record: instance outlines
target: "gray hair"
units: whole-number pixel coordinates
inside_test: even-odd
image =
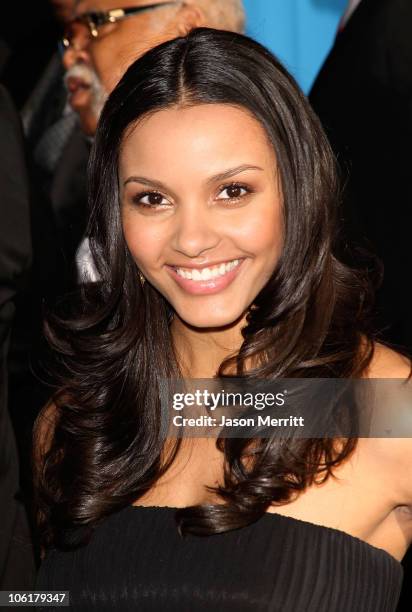
[[[242,0],[190,0],[186,3],[194,4],[200,7],[203,11],[208,21],[208,26],[218,29],[220,29],[243,33],[245,26],[245,14]]]

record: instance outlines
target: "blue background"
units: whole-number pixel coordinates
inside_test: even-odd
[[[246,33],[266,46],[275,53],[297,80],[305,93],[307,93],[332,44],[340,18],[347,4],[347,0],[244,0],[247,17]]]

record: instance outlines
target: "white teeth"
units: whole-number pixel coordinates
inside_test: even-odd
[[[232,270],[239,265],[240,261],[237,259],[230,262],[221,264],[212,268],[204,268],[200,270],[196,269],[191,270],[182,268],[175,268],[178,275],[186,279],[197,281],[203,281],[217,278],[223,276]]]

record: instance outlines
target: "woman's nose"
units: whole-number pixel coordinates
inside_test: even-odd
[[[216,247],[220,241],[220,234],[223,228],[219,228],[214,220],[210,211],[199,211],[197,207],[189,210],[185,208],[176,217],[176,227],[173,240],[173,249],[188,257],[193,258],[200,256],[206,251],[210,250]]]

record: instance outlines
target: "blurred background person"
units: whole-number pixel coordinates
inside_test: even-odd
[[[84,194],[86,189],[84,174],[84,167],[87,163],[89,152],[89,146],[79,126],[78,117],[68,103],[68,94],[64,81],[64,68],[62,62],[62,46],[56,47],[45,69],[22,109],[22,118],[30,157],[32,181],[36,188],[39,205],[49,205],[51,209],[50,213],[53,220],[60,257],[59,278],[62,289],[71,288],[73,271],[71,264],[83,231],[85,200]],[[76,0],[50,0],[61,35],[74,15]]]
[[[385,339],[412,351],[412,298],[407,286],[407,272],[412,266],[412,255],[409,247],[411,222],[412,184],[410,177],[412,162],[411,141],[412,133],[412,4],[409,0],[357,0],[349,3],[334,44],[310,92],[310,100],[326,130],[339,161],[346,186],[342,211],[349,242],[355,241],[370,247],[382,259],[384,266],[383,284],[378,294],[378,314]]]
[[[29,191],[24,158],[22,134],[18,115],[5,88],[0,85],[0,187],[1,191],[0,208],[1,221],[0,226],[0,589],[32,589],[34,582],[34,560],[29,527],[25,507],[20,495],[19,474],[19,465],[16,444],[8,407],[8,348],[15,307],[15,298],[26,282],[31,256]]]
[[[32,263],[27,282],[15,299],[16,314],[11,337],[9,356],[9,405],[19,451],[21,469],[20,473],[21,485],[27,497],[31,498],[31,471],[29,462],[32,423],[39,409],[47,399],[50,392],[38,365],[44,355],[42,325],[44,307],[48,304],[53,304],[57,297],[70,287],[70,249],[68,245],[73,244],[75,229],[69,214],[64,214],[66,210],[77,211],[79,206],[84,207],[85,181],[79,195],[78,187],[84,176],[83,168],[88,158],[88,149],[83,143],[84,137],[78,125],[77,116],[67,104],[67,92],[63,81],[64,71],[61,61],[61,55],[57,50],[57,42],[66,24],[73,16],[74,0],[51,0],[50,7],[55,13],[52,21],[46,20],[50,30],[48,36],[53,39],[53,46],[46,45],[47,54],[42,70],[37,71],[38,80],[27,94],[21,112],[24,128],[30,191],[30,229],[32,248]],[[27,66],[30,67],[30,56],[26,49]],[[75,172],[80,163],[82,172]],[[4,75],[11,74],[10,67]]]
[[[64,39],[66,50],[62,59],[67,70],[66,81],[70,94],[70,103],[79,115],[83,129],[87,135],[93,135],[104,101],[131,63],[153,46],[182,34],[195,27],[205,26],[241,32],[244,28],[244,12],[241,0],[200,0],[153,2],[142,0],[133,0],[127,3],[127,8],[120,8],[117,0],[79,0],[75,10],[76,18],[71,24]]]
[[[223,2],[216,0],[190,0],[186,2],[160,2],[156,3],[139,0],[133,0],[127,3],[127,8],[120,8],[117,0],[80,0],[75,7],[75,17],[68,26],[63,39],[64,49],[63,62],[66,69],[65,80],[69,95],[69,103],[78,115],[83,133],[91,139],[95,132],[99,116],[107,97],[131,63],[149,49],[163,41],[185,34],[194,27],[205,26],[241,32],[244,30],[245,18],[242,0],[227,0]],[[77,261],[80,275],[94,281],[96,277],[86,240],[79,250]],[[83,226],[85,230],[85,217]]]
[[[59,264],[56,269],[57,283],[54,293],[60,293],[72,286],[72,260],[82,234],[85,203],[84,196],[86,188],[83,169],[88,160],[89,146],[80,128],[77,116],[68,103],[68,95],[64,80],[64,68],[61,60],[62,48],[56,46],[43,73],[26,101],[22,110],[22,116],[29,154],[32,182],[36,189],[38,206],[51,208],[48,213],[53,222],[53,232],[56,237],[56,246],[58,250]],[[59,37],[73,17],[76,0],[50,0],[58,27]]]
[[[408,0],[353,0],[346,6],[334,44],[311,90],[309,98],[328,135],[341,167],[342,178],[346,185],[343,196],[342,213],[348,242],[366,245],[378,254],[383,263],[383,282],[377,296],[377,312],[385,340],[405,347],[412,353],[412,300],[408,284],[412,258],[410,247],[412,184],[410,179],[412,163],[411,139],[412,135],[412,3]],[[412,554],[410,550],[404,559],[405,579],[398,610],[409,608],[411,599],[410,578],[412,571]]]

